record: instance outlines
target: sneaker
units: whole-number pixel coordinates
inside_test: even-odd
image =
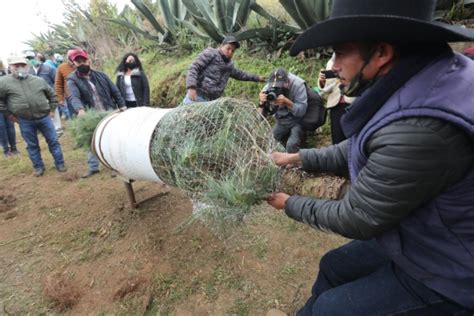
[[[39,177],[43,175],[44,173],[44,169],[40,168],[38,168],[34,170],[34,175],[35,177]]]
[[[18,155],[20,155],[20,152],[16,149],[11,149],[10,153],[15,156]]]
[[[9,152],[4,152],[4,157],[7,158],[8,158],[12,156],[12,153],[8,151]]]
[[[56,168],[58,172],[65,172],[67,171],[67,167],[66,169],[65,165],[59,165],[61,166],[57,166]]]
[[[85,174],[80,177],[83,178],[88,178],[94,175],[95,174],[97,174],[101,171],[97,170],[90,170]]]

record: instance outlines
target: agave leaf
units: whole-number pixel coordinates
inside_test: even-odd
[[[196,22],[208,35],[208,36],[212,38],[215,42],[220,43],[224,37],[219,31],[215,25],[211,23],[207,20],[201,17],[194,16],[193,18],[194,18]]]
[[[265,40],[272,39],[274,35],[274,30],[271,28],[253,28],[255,29],[251,29],[238,33],[236,37],[240,40],[259,39]]]
[[[188,28],[190,31],[194,33],[198,36],[202,38],[208,38],[208,34],[200,30],[200,29],[190,22],[185,20],[182,21],[182,22],[184,26]]]
[[[167,0],[160,0],[159,3],[161,12],[164,17],[165,21],[165,25],[166,29],[172,33],[176,32],[175,31],[176,25],[174,17],[170,7],[169,1]]]
[[[121,25],[130,29],[137,33],[141,34],[147,38],[157,41],[160,41],[160,38],[151,34],[146,31],[141,29],[128,21],[120,19],[106,19],[106,20],[116,24]]]
[[[150,10],[144,3],[143,1],[139,0],[131,0],[132,2],[135,6],[145,17],[152,25],[158,33],[165,34],[165,30],[164,29],[159,23],[156,19],[152,12]]]
[[[237,2],[235,1],[226,1],[226,20],[227,30],[228,32],[232,32],[236,22],[237,12],[236,8]]]
[[[215,0],[215,7],[214,12],[217,25],[222,32],[227,33],[228,33],[227,22],[227,18],[226,5],[225,0]]]
[[[242,0],[240,2],[236,17],[234,24],[232,28],[232,32],[235,32],[239,30],[246,25],[248,17],[249,17],[251,9],[251,6],[253,1],[249,0]]]
[[[306,28],[310,27],[312,25],[317,21],[316,16],[317,13],[312,11],[311,12],[312,8],[307,5],[306,1],[302,1],[296,2],[296,0],[293,0],[296,9],[298,14],[302,21],[304,21],[305,27]]]
[[[208,0],[194,0],[194,2],[200,13],[200,16],[211,22],[215,25],[216,24],[216,20],[213,18],[213,14]]]
[[[302,30],[307,28],[307,26],[305,22],[300,16],[293,0],[279,0],[280,3],[286,11]]]

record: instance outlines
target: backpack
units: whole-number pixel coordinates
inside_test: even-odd
[[[323,98],[316,92],[310,88],[306,84],[307,100],[307,110],[300,123],[305,131],[313,131],[325,124],[327,114],[327,110],[324,106]]]

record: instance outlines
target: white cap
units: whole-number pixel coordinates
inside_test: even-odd
[[[10,56],[8,59],[8,63],[9,65],[16,64],[28,64],[28,62],[24,57],[20,56]]]

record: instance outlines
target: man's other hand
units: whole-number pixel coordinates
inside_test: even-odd
[[[277,193],[271,193],[267,195],[266,199],[267,203],[277,209],[284,209],[286,204],[286,202],[290,196],[288,194],[280,192],[275,192]]]
[[[188,94],[189,98],[193,101],[196,101],[197,99],[197,93],[196,89],[191,88],[189,89],[188,90]]]
[[[293,106],[293,102],[289,99],[283,95],[281,93],[273,102],[274,105],[280,106],[284,106],[290,108],[294,107]]]
[[[77,114],[78,117],[80,117],[84,115],[85,115],[85,110],[84,109],[80,109]]]
[[[299,156],[299,153],[288,153],[278,152],[274,152],[271,154],[271,158],[276,165],[279,166],[283,166],[287,165],[292,166],[297,165],[301,165],[301,160]]]
[[[264,106],[263,105],[267,100],[267,94],[263,91],[262,90],[259,94],[259,102],[260,106]]]

